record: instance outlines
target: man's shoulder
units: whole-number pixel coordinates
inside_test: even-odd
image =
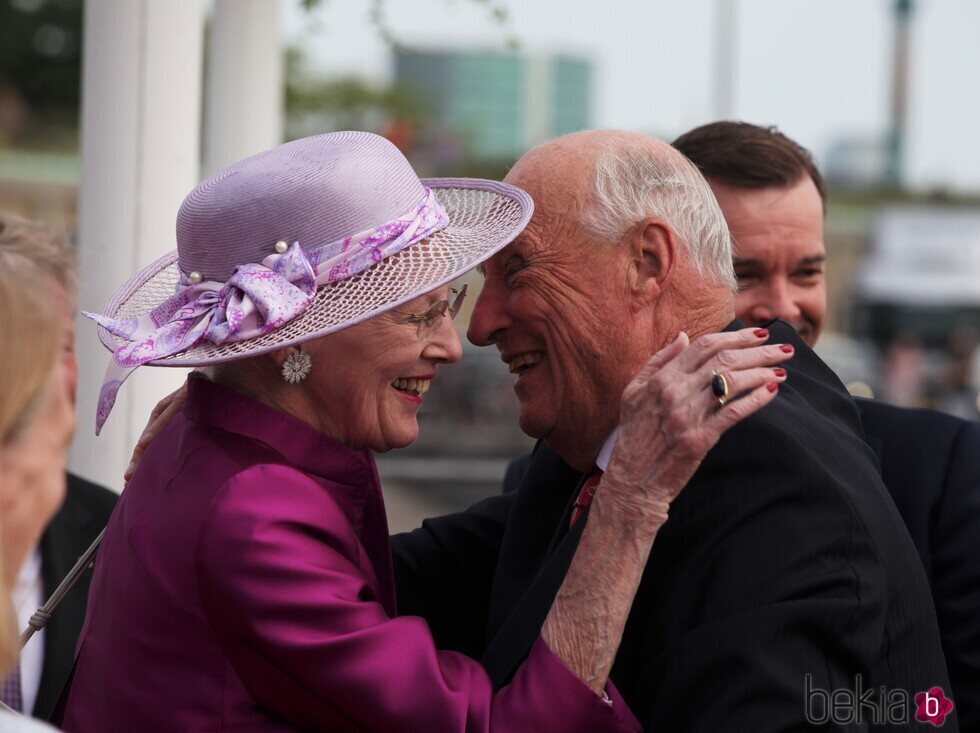
[[[865,431],[870,435],[875,435],[885,439],[900,439],[916,445],[942,443],[951,444],[962,431],[971,429],[975,424],[961,418],[930,409],[902,407],[871,399],[855,398],[854,401],[859,411]]]
[[[791,466],[801,471],[809,464],[842,463],[846,458],[873,468],[874,459],[865,442],[859,414],[851,397],[834,373],[800,339],[774,334],[774,342],[788,341],[796,348],[793,358],[784,364],[788,374],[775,399],[761,410],[738,423],[723,434],[705,462],[721,459],[741,464],[756,465],[762,457],[771,466]]]
[[[509,493],[516,490],[520,484],[530,465],[533,457],[533,453],[529,453],[512,460],[507,465],[503,482],[502,493]]]
[[[796,354],[786,365],[789,376],[772,403],[732,427],[721,436],[672,507],[671,515],[677,519],[686,516],[710,535],[722,534],[730,519],[737,516],[752,526],[768,525],[764,534],[793,514],[793,523],[805,526],[807,517],[818,510],[831,526],[870,523],[872,515],[887,512],[888,500],[874,453],[865,440],[856,406],[838,379],[802,341],[786,339],[796,347]],[[775,333],[774,340],[781,343],[787,336]]]

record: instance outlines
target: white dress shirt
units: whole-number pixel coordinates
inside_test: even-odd
[[[24,563],[13,587],[12,598],[16,613],[19,633],[27,627],[30,617],[44,602],[44,586],[41,574],[41,558],[39,548],[35,547]],[[33,710],[39,689],[43,667],[44,649],[44,629],[35,633],[21,653],[19,661],[22,704],[25,715],[30,715]]]
[[[55,733],[56,729],[45,723],[31,718],[0,710],[0,733]]]
[[[595,464],[601,471],[605,472],[607,468],[619,431],[618,425],[608,437],[599,452]]]

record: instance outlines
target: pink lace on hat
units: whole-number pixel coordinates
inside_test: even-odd
[[[116,319],[88,312],[82,314],[128,342],[116,348],[106,371],[97,407],[96,434],[100,432],[114,404],[119,388],[133,371],[144,364],[179,353],[205,339],[217,345],[251,339],[279,328],[303,313],[313,301],[318,287],[351,277],[447,226],[450,218],[427,187],[423,199],[405,214],[381,226],[305,251],[295,241],[283,252],[270,255],[258,263],[239,265],[228,282],[208,281],[192,284],[183,277],[177,293],[146,314],[137,318]]]

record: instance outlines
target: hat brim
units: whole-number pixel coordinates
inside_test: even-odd
[[[533,214],[533,201],[522,189],[503,183],[479,179],[443,179],[422,179],[446,210],[450,222],[444,229],[348,279],[320,286],[313,302],[305,312],[279,329],[249,340],[219,345],[203,342],[179,353],[149,363],[155,366],[186,367],[201,366],[245,358],[319,338],[361,322],[453,281],[504,247],[524,229]],[[145,314],[174,294],[180,277],[176,249],[145,268],[123,285],[110,300],[103,311],[104,315],[119,319]],[[108,350],[114,351],[125,341],[99,326],[99,337]]]

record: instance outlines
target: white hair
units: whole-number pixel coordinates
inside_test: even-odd
[[[611,141],[600,151],[596,162],[593,185],[593,198],[584,215],[585,224],[598,235],[616,242],[630,229],[646,217],[661,218],[681,240],[692,265],[701,277],[736,289],[736,280],[733,269],[731,236],[722,212],[707,182],[698,169],[680,154],[664,154],[653,149]]]

